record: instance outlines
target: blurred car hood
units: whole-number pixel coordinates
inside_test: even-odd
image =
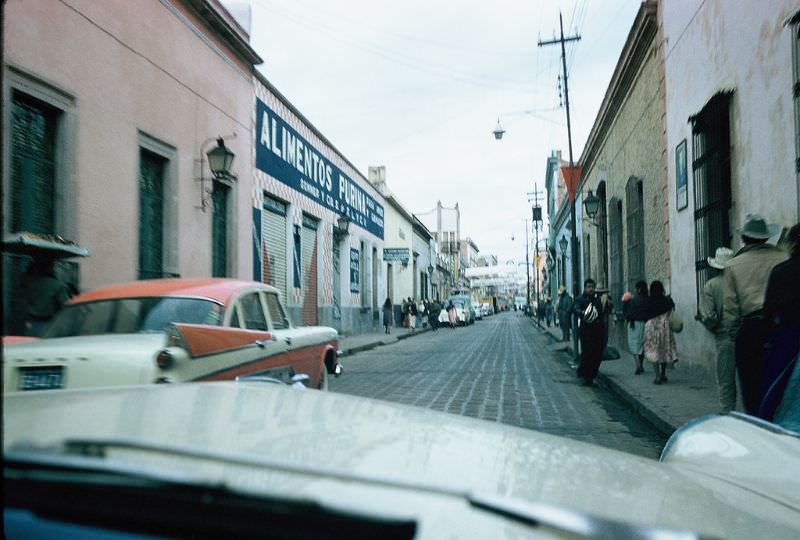
[[[664,463],[529,430],[434,411],[344,395],[297,391],[280,386],[236,383],[207,383],[30,393],[4,396],[4,454],[19,444],[48,445],[71,439],[135,440],[257,459],[287,467],[256,467],[156,452],[125,451],[114,458],[130,465],[178,470],[243,490],[303,497],[346,508],[418,519],[420,537],[518,537],[521,531],[532,532],[513,520],[484,513],[451,496],[453,492],[476,493],[535,503],[544,503],[600,517],[679,530],[690,530],[712,537],[796,538],[800,532],[800,511],[793,501],[757,493],[729,478],[703,474],[702,461]],[[796,454],[800,447],[794,439],[788,443]]]

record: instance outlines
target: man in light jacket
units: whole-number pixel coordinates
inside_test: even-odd
[[[759,407],[760,389],[764,372],[764,354],[763,347],[768,338],[769,326],[763,315],[763,307],[768,277],[773,267],[787,259],[787,254],[775,246],[765,243],[768,239],[777,234],[779,230],[777,225],[769,224],[759,214],[748,214],[742,227],[738,231],[745,246],[726,264],[724,273],[723,330],[734,345],[736,368],[739,374],[745,410],[749,414],[756,414]]]
[[[714,335],[716,344],[716,379],[721,412],[726,413],[734,409],[736,400],[735,366],[732,343],[722,326],[724,289],[724,267],[733,258],[734,254],[732,250],[726,247],[721,247],[716,250],[715,256],[707,258],[709,266],[718,272],[704,286],[699,302],[697,319]]]

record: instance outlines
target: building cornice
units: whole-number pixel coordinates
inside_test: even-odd
[[[249,44],[249,36],[222,4],[217,0],[180,0],[189,8],[234,52],[244,61],[252,65],[262,64],[263,60]]]
[[[649,0],[642,3],[630,31],[616,66],[602,103],[578,163],[584,167],[580,184],[585,180],[586,176],[592,168],[607,135],[619,111],[626,99],[629,91],[646,57],[651,44],[657,33],[657,0]]]

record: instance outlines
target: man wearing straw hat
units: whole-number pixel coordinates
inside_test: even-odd
[[[726,265],[724,275],[723,316],[723,330],[734,343],[735,361],[742,390],[745,412],[756,415],[759,405],[760,388],[764,372],[764,345],[768,337],[769,325],[762,314],[768,276],[773,267],[787,259],[787,253],[765,242],[780,231],[777,225],[767,223],[759,214],[748,214],[743,225],[738,231],[744,245]]]
[[[721,412],[726,413],[731,411],[735,406],[736,398],[735,365],[732,345],[727,334],[722,328],[724,283],[723,272],[726,264],[733,258],[734,254],[732,250],[726,247],[721,247],[716,250],[715,256],[707,258],[708,264],[714,271],[714,275],[704,286],[699,302],[697,319],[714,335],[716,344],[716,379]]]

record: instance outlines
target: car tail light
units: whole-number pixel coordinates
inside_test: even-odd
[[[174,361],[174,357],[167,349],[160,351],[156,357],[156,363],[160,369],[164,369],[165,370],[171,368]]]

